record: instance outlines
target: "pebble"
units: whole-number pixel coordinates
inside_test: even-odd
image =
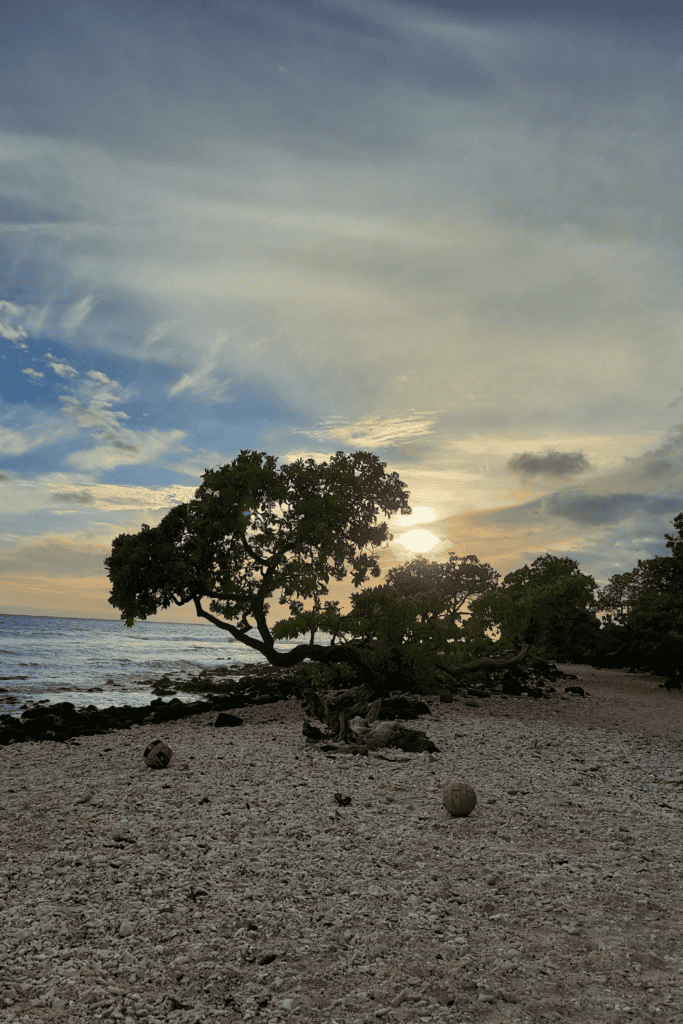
[[[145,724],[105,736],[83,736],[78,745],[27,742],[0,748],[2,842],[0,868],[0,1020],[86,1022],[114,1020],[123,1024],[295,1019],[299,1022],[389,1020],[459,1022],[494,1012],[515,1023],[566,1018],[568,1006],[584,1020],[658,1019],[668,1024],[681,1004],[681,801],[677,788],[662,777],[682,770],[680,744],[605,730],[571,727],[549,718],[544,722],[502,717],[502,698],[489,698],[485,712],[458,702],[437,704],[419,722],[441,752],[433,755],[384,749],[365,757],[323,753],[302,736],[303,711],[296,700],[239,709],[242,726],[217,731],[214,712],[175,722]],[[442,787],[450,780],[469,782],[477,793],[478,805],[468,818],[452,818],[441,804]],[[159,735],[175,753],[163,773],[145,767],[142,752]],[[500,699],[501,717],[487,714]]]

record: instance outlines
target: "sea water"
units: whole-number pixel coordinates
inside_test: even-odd
[[[166,675],[179,686],[179,695],[182,700],[182,681],[198,674],[203,668],[223,666],[245,667],[249,664],[267,664],[266,658],[217,627],[196,623],[180,624],[137,621],[131,629],[119,620],[109,620],[0,614],[0,714],[21,715],[22,706],[70,701],[78,708],[93,705],[100,707],[148,704],[153,697],[148,682]],[[302,637],[296,640],[277,642],[274,649],[285,653],[309,638]],[[327,645],[331,638],[326,633],[317,633],[314,642]],[[249,633],[259,640],[258,630]],[[201,699],[201,695],[193,694],[189,699]]]

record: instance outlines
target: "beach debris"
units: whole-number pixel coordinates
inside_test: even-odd
[[[446,809],[452,816],[463,817],[468,816],[475,808],[477,801],[475,790],[468,784],[463,782],[452,781],[447,783],[443,790],[443,804]]]
[[[415,753],[440,751],[423,731],[408,728],[395,720],[392,713],[390,720],[381,720],[384,702],[381,698],[369,703],[370,691],[368,686],[361,686],[344,691],[330,691],[322,697],[313,692],[308,694],[307,714],[317,713],[320,721],[327,726],[324,731],[304,722],[302,731],[308,743],[315,743],[321,740],[327,741],[319,748],[324,752],[335,751],[342,753],[367,754],[369,750],[392,747]]]
[[[325,737],[325,734],[319,729],[312,725],[306,720],[303,722],[303,734],[309,742],[313,742],[321,740]]]
[[[370,701],[372,694],[369,686],[362,685],[343,690],[331,690],[321,696],[312,690],[309,694],[308,710],[327,726],[328,735],[338,742],[353,741],[354,737],[350,725],[351,719],[363,714],[368,725],[377,720],[381,705],[381,700]]]
[[[161,740],[157,739],[148,745],[144,752],[143,756],[146,763],[150,768],[159,769],[167,767],[172,757],[172,750]]]
[[[341,754],[366,754],[370,751],[376,751],[391,747],[412,754],[439,754],[438,746],[420,729],[410,729],[398,722],[374,722],[368,729],[357,726],[359,719],[355,719],[357,732],[352,732],[352,742],[348,743],[332,738],[332,742],[328,741],[320,745],[318,749],[327,754],[331,751]],[[310,734],[320,732],[304,722],[303,732],[309,744],[318,741]],[[329,736],[322,734],[321,738],[330,740]]]
[[[161,724],[224,709],[223,697],[216,696],[206,700],[199,700],[186,703],[176,697],[166,703],[159,697],[146,706],[113,705],[101,708],[91,704],[77,710],[72,702],[59,702],[43,707],[39,706],[23,710],[20,718],[9,715],[0,715],[0,747],[15,742],[31,741],[36,742],[50,741],[62,743],[75,737],[105,734],[114,730],[127,730],[133,725]]]

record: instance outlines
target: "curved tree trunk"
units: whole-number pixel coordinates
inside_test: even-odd
[[[453,667],[448,664],[443,656],[432,659],[432,663],[440,670],[454,678],[478,668],[482,667],[486,667],[498,669],[505,668],[511,665],[522,662],[530,648],[530,643],[524,643],[519,653],[512,658],[504,661],[496,658],[484,657]]]

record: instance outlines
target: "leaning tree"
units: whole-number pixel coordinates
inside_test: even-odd
[[[292,617],[299,621],[302,607],[296,598],[312,599],[316,610],[320,609],[320,596],[328,593],[329,579],[343,580],[351,567],[355,587],[381,572],[372,550],[390,539],[386,522],[377,524],[378,514],[411,514],[407,491],[395,472],[387,476],[377,456],[361,451],[348,455],[339,451],[326,463],[300,459],[277,470],[275,457],[244,449],[231,464],[206,472],[193,500],[173,507],[154,529],[144,523],[138,533],[118,535],[105,562],[112,588],[109,603],[120,610],[127,627],[173,605],[194,605],[197,616],[228,632],[234,639],[261,653],[274,667],[290,668],[307,659],[324,663],[359,662],[354,645],[301,644],[287,652],[277,651],[267,620],[272,595],[279,590],[281,604],[289,604]]]
[[[234,639],[259,652],[273,666],[290,669],[307,659],[324,665],[345,664],[352,667],[363,684],[375,692],[376,675],[365,651],[371,639],[362,636],[340,641],[338,603],[320,604],[330,579],[344,580],[351,568],[354,587],[381,573],[373,550],[391,539],[386,522],[377,523],[379,513],[409,515],[408,493],[396,473],[385,475],[385,462],[362,450],[349,455],[339,451],[326,463],[300,459],[277,470],[275,457],[244,449],[231,464],[206,472],[193,500],[173,507],[153,529],[144,523],[138,533],[117,535],[105,564],[112,587],[109,602],[120,611],[127,627],[173,605],[194,605],[197,616],[228,632]],[[432,632],[421,636],[418,624],[415,644],[428,639],[427,649],[457,635],[451,595],[444,595],[440,605],[448,621],[431,623]],[[280,604],[288,604],[291,616],[271,630],[267,624],[268,600],[278,591]],[[275,640],[308,632],[310,640],[284,652],[275,650]],[[316,628],[333,632],[331,644],[314,643]],[[391,630],[390,616],[381,618],[380,645]],[[455,671],[449,657],[435,655],[441,669]],[[416,607],[407,605],[403,619],[416,618]],[[313,609],[305,612],[301,599],[313,601]],[[528,637],[518,657],[523,657],[529,642]],[[435,594],[420,598],[434,603]]]

